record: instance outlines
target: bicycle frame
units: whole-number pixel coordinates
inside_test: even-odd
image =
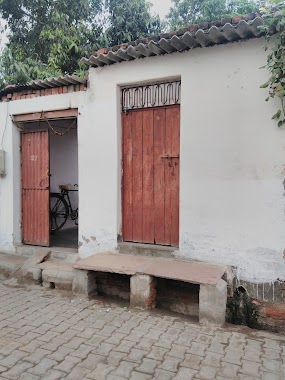
[[[69,193],[70,192],[78,192],[78,190],[61,188],[61,193],[60,193],[62,197],[66,200],[69,210],[69,215],[72,221],[73,220],[74,220],[76,225],[77,225],[78,213],[78,207],[74,209],[73,208],[70,200]]]

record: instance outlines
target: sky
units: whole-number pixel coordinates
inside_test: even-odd
[[[157,13],[158,13],[163,19],[168,12],[171,4],[171,0],[150,0],[150,1],[153,5],[153,6],[152,10]]]

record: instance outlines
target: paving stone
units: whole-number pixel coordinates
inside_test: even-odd
[[[90,372],[90,370],[88,369],[77,366],[70,371],[66,377],[66,380],[78,380],[87,377],[87,376]]]
[[[70,354],[73,355],[74,351],[71,349],[67,347],[60,346],[58,349],[51,354],[50,355],[50,351],[49,354],[47,357],[50,359],[55,360],[58,362],[59,362],[63,361],[66,356]]]
[[[203,358],[201,356],[197,356],[192,354],[187,354],[185,355],[185,359],[182,363],[181,361],[181,367],[187,367],[192,369],[197,370],[200,368],[200,364]]]
[[[51,370],[43,377],[40,378],[43,380],[57,380],[65,378],[65,376],[66,374],[62,372],[55,370]]]
[[[85,376],[89,379],[98,380],[105,380],[108,374],[116,369],[116,367],[114,366],[102,363],[98,363],[94,371]],[[75,380],[77,380],[76,378]]]
[[[241,365],[241,360],[243,355],[243,351],[227,350],[226,348],[226,354],[221,360],[225,362],[231,363],[232,364]]]
[[[187,368],[181,367],[178,372],[176,376],[175,375],[175,380],[190,380],[194,379],[194,378],[197,373],[197,371],[190,368]]]
[[[93,354],[89,354],[87,358],[82,362],[78,365],[81,367],[86,368],[92,370],[94,370],[96,367],[98,363],[102,362],[105,358],[102,356],[97,355]]]
[[[139,343],[135,346],[136,348],[141,349],[146,351],[150,351],[156,341],[156,340],[151,339],[147,338],[145,338],[145,337],[141,339]]]
[[[137,365],[136,363],[126,362],[128,361],[122,361],[116,369],[110,373],[111,375],[115,376],[119,376],[124,378],[129,379],[131,373]]]
[[[84,359],[90,354],[90,352],[94,350],[94,347],[92,346],[88,346],[82,343],[78,349],[74,351],[67,347],[59,347],[59,349],[60,351],[64,349],[69,351],[70,356],[75,356],[79,358]],[[64,354],[63,359],[65,356]],[[55,358],[54,358],[55,360],[57,359]]]
[[[215,380],[217,375],[218,369],[217,367],[213,367],[205,365],[203,365],[198,373],[198,377],[204,380]]]
[[[38,376],[26,373],[25,373],[21,375],[19,379],[20,380],[37,380],[41,378],[39,377]]]
[[[224,356],[216,353],[208,352],[207,352],[205,357],[202,361],[203,366],[205,364],[209,366],[220,367],[221,365],[221,360],[223,357]]]
[[[123,340],[120,344],[115,350],[119,352],[128,353],[130,352],[133,347],[134,347],[136,343],[132,341]]]
[[[120,363],[122,359],[124,359],[127,355],[128,354],[124,353],[113,351],[112,350],[107,358],[107,362],[110,366],[111,365],[117,366]]]
[[[186,351],[188,348],[189,347],[174,344],[173,343],[172,348],[169,352],[168,355],[171,356],[182,359],[184,359]]]
[[[134,348],[132,349],[131,349],[130,353],[126,358],[126,360],[131,362],[140,363],[145,356],[146,356],[147,352],[147,351],[142,350]]]
[[[32,364],[27,362],[18,362],[18,363],[6,372],[1,375],[6,378],[7,378],[12,380],[17,379],[32,366]]]
[[[245,375],[251,376],[254,377],[260,377],[260,372],[261,364],[248,361],[244,360],[242,360],[242,367],[240,372]]]
[[[111,343],[109,344],[119,345],[124,338],[126,337],[126,334],[119,333],[115,332],[116,333],[113,333],[111,337],[107,339],[104,340],[105,343]]]
[[[81,363],[81,359],[76,357],[68,356],[67,356],[62,362],[53,368],[56,370],[58,370],[64,372],[69,373],[73,367],[79,363]]]
[[[218,374],[219,375],[226,378],[234,379],[238,379],[238,371],[240,370],[240,366],[233,364],[227,363],[223,363],[221,366],[219,371]]]
[[[152,379],[152,376],[145,374],[139,372],[133,371],[131,374],[130,380],[148,380]],[[164,380],[167,380],[165,377]]]
[[[111,351],[116,348],[116,346],[108,343],[102,342],[98,347],[93,350],[93,353],[104,356],[108,356]]]
[[[46,358],[43,358],[40,363],[33,368],[28,371],[29,372],[36,375],[41,376],[45,375],[48,371],[49,370],[56,365],[57,365],[57,362],[54,360]]]
[[[50,354],[50,351],[39,348],[37,348],[36,352],[30,355],[25,357],[24,360],[30,362],[34,364],[38,364],[44,357]]]
[[[274,373],[280,374],[281,372],[281,365],[280,361],[264,358],[262,360],[262,370],[269,372]]]
[[[144,358],[141,364],[141,365],[136,368],[137,371],[149,374],[154,374],[155,369],[160,363],[159,361],[151,359]]]
[[[174,373],[177,372],[179,364],[181,363],[181,359],[168,356],[165,356],[163,361],[162,364],[158,366],[158,368],[163,369],[167,371],[174,372]]]
[[[77,337],[73,337],[71,340],[66,343],[63,344],[64,347],[70,348],[75,350],[79,348],[82,343],[86,341],[82,338]]]
[[[209,346],[203,343],[200,343],[192,342],[190,349],[187,350],[187,353],[193,354],[195,355],[204,357],[205,356],[205,352],[208,347]]]
[[[169,352],[169,349],[161,348],[163,347],[158,347],[154,346],[151,350],[149,354],[147,354],[147,358],[154,359],[154,360],[163,361],[165,354]]]
[[[5,357],[4,359],[0,360],[1,367],[2,366],[9,368],[13,367],[14,365],[26,356],[29,354],[25,352],[18,350],[14,350],[11,354]]]

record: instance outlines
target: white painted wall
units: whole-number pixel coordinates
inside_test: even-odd
[[[127,62],[107,67],[90,70],[90,85],[87,92],[59,95],[15,101],[9,104],[9,114],[16,114],[79,107],[78,125],[79,195],[79,230],[80,254],[82,258],[95,253],[116,250],[117,236],[121,231],[121,159],[120,86],[174,77],[182,77],[181,121],[180,226],[180,249],[178,254],[195,259],[232,265],[237,267],[238,278],[254,282],[268,282],[285,278],[285,269],[283,253],[285,246],[284,188],[282,183],[285,175],[285,130],[277,128],[271,117],[279,104],[265,101],[267,92],[258,88],[268,77],[267,71],[258,69],[267,61],[262,38],[248,41],[194,50],[188,52]],[[7,151],[7,176],[0,179],[0,249],[12,252],[21,241],[20,230],[19,132],[8,116],[3,148]],[[1,103],[0,108],[0,139],[5,128],[7,103]]]
[[[71,184],[74,190],[74,184],[78,184],[78,151],[77,128],[72,128],[68,133],[62,136],[57,135],[52,132],[50,134],[50,187],[52,192],[60,193],[59,185],[64,185]],[[78,206],[78,192],[70,192],[69,195],[72,206],[75,210]],[[64,229],[75,227],[75,222],[68,219],[63,228]],[[70,120],[67,125],[70,123]]]
[[[90,85],[94,90],[94,98],[86,107],[85,118],[87,132],[80,129],[80,141],[86,148],[80,155],[81,162],[93,161],[96,166],[96,174],[91,181],[81,172],[79,181],[83,192],[87,189],[86,182],[96,187],[96,196],[88,198],[88,192],[81,194],[83,199],[89,199],[88,205],[81,205],[81,232],[89,240],[80,249],[82,256],[115,248],[117,235],[121,226],[121,203],[120,194],[121,178],[120,161],[121,157],[120,146],[120,101],[119,86],[180,76],[182,81],[181,120],[181,168],[180,191],[180,249],[178,253],[189,258],[237,266],[238,278],[254,282],[271,281],[285,278],[283,251],[285,247],[285,227],[283,187],[285,156],[285,130],[277,128],[271,117],[278,105],[271,102],[266,103],[267,92],[258,88],[268,77],[267,71],[258,69],[267,62],[262,38],[248,41],[194,50],[188,52],[138,60],[90,70]],[[87,115],[94,121],[93,125],[87,124]],[[88,145],[92,133],[93,143]]]

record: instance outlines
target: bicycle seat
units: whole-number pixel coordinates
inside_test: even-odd
[[[70,190],[71,189],[71,185],[70,184],[66,184],[64,185],[59,185],[60,190]]]

